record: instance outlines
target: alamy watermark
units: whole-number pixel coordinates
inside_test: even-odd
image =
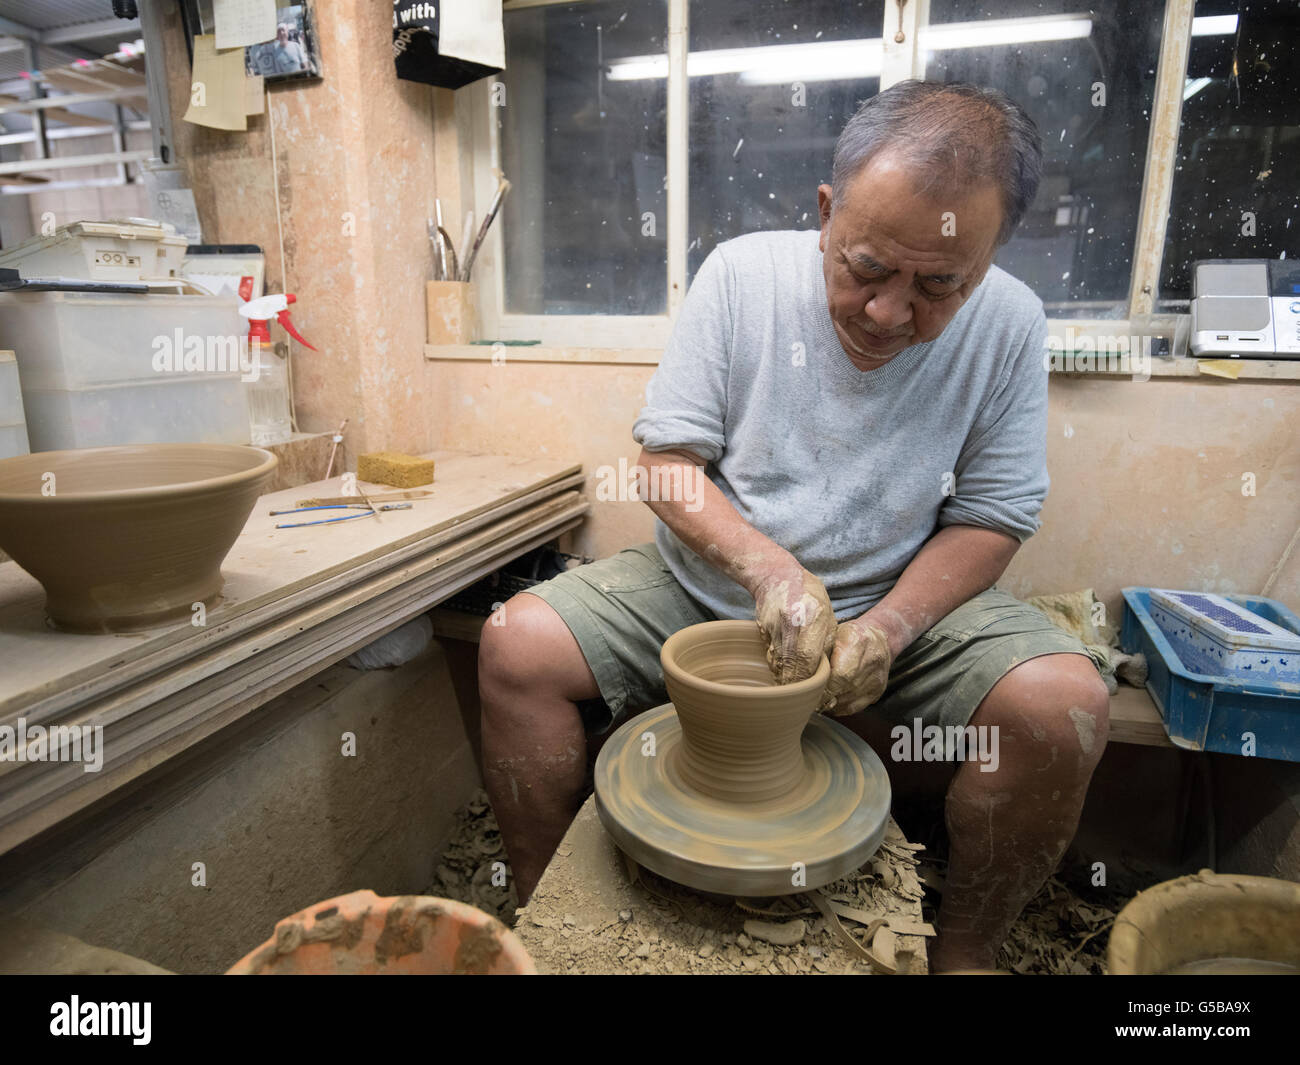
[[[703,498],[705,477],[704,468],[686,464],[657,465],[648,467],[631,465],[626,458],[619,458],[617,466],[602,465],[593,472],[597,480],[595,494],[598,501],[607,502],[683,502],[687,512],[696,513],[703,509]]]
[[[103,726],[76,725],[28,725],[25,718],[19,717],[16,725],[0,725],[0,761],[51,762],[84,762],[84,772],[97,772],[102,769],[104,752],[103,741]]]
[[[981,772],[995,772],[1000,764],[1000,746],[998,726],[956,726],[924,725],[920,719],[913,719],[911,725],[898,725],[891,729],[891,759],[896,762],[932,762],[975,761],[979,763]]]
[[[51,1036],[95,1036],[130,1037],[134,1045],[148,1045],[151,1041],[151,1002],[121,1001],[117,1002],[83,1001],[75,994],[67,1001],[55,1001],[50,1008],[51,1016],[49,1028]]]
[[[1151,376],[1151,350],[1154,337],[1147,335],[1102,334],[1093,332],[1078,335],[1072,326],[1066,329],[1064,338],[1052,335],[1048,337],[1043,359],[1043,368],[1049,371],[1084,373],[1097,372],[1131,374],[1135,380],[1146,382]]]
[[[244,382],[257,381],[260,371],[260,345],[250,345],[246,335],[187,334],[178,326],[171,334],[160,334],[152,339],[152,367],[156,373],[220,373],[239,372]]]

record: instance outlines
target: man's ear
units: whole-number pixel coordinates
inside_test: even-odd
[[[821,232],[819,247],[821,251],[825,252],[830,223],[832,199],[832,187],[828,184],[818,185],[818,196],[819,218]]]

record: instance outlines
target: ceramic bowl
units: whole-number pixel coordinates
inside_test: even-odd
[[[278,462],[274,454],[258,448],[216,444],[151,444],[36,453],[0,461],[0,548],[45,587],[47,615],[57,628],[84,633],[127,631],[169,623],[190,615],[195,603],[213,604],[222,586],[221,565]]]

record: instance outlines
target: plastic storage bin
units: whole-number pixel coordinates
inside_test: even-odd
[[[1150,587],[1131,587],[1123,589],[1125,603],[1120,646],[1127,653],[1142,652],[1148,664],[1147,690],[1156,703],[1171,740],[1180,747],[1240,755],[1247,752],[1248,732],[1253,738],[1255,756],[1300,762],[1300,684],[1285,681],[1238,678],[1197,672],[1187,667],[1151,615]],[[1254,596],[1237,595],[1225,597],[1290,632],[1300,635],[1300,618],[1278,601]]]
[[[30,453],[17,364],[13,351],[0,350],[0,460]]]
[[[16,350],[31,447],[35,451],[125,444],[165,442],[248,443],[249,423],[240,353],[247,326],[238,314],[236,297],[163,294],[136,295],[20,292],[0,294],[0,343]]]
[[[52,235],[34,237],[13,248],[0,252],[0,266],[17,269],[22,278],[57,277],[109,281],[136,281],[177,275],[189,241],[176,233],[173,225],[143,219],[111,221],[80,221],[59,227]]]

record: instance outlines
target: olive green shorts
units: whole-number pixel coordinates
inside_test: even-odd
[[[556,610],[572,632],[597,681],[602,698],[580,705],[588,733],[599,735],[627,717],[667,702],[659,654],[665,639],[683,627],[716,619],[715,613],[693,599],[677,581],[652,542],[623,550],[611,557],[572,569],[529,590]],[[893,664],[885,693],[867,712],[882,715],[892,723],[965,726],[988,692],[1011,668],[1033,657],[1061,653],[1081,654],[1098,664],[1079,639],[1052,624],[1041,611],[993,587],[957,607],[903,651]]]

